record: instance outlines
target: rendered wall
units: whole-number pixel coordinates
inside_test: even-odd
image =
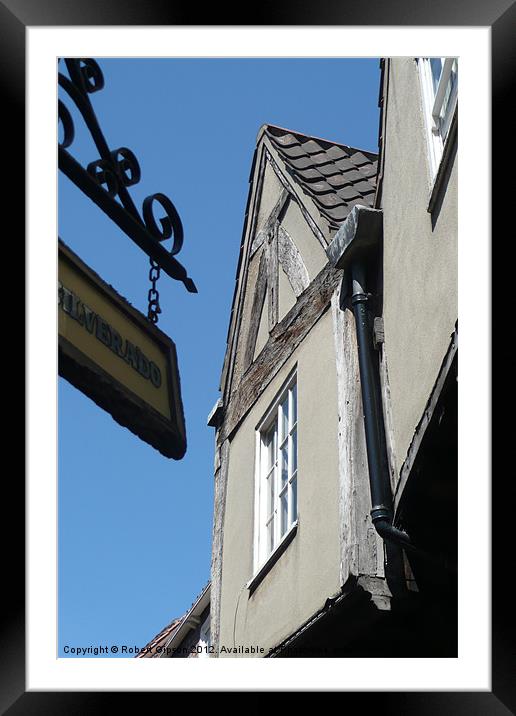
[[[220,638],[219,647],[259,645],[269,649],[293,632],[316,611],[323,606],[326,599],[339,591],[340,546],[337,429],[337,388],[331,312],[327,311],[318,322],[249,412],[230,443],[223,548]],[[299,527],[294,539],[250,597],[245,585],[253,576],[256,428],[297,361],[298,395],[298,487]]]
[[[449,178],[443,192],[442,204],[432,216],[427,210],[430,196],[426,139],[418,72],[414,58],[391,59],[386,117],[384,174],[381,207],[384,213],[384,258],[383,262],[385,351],[390,386],[393,440],[398,470],[404,461],[416,427],[422,415],[453,333],[458,313],[457,158],[452,156]]]

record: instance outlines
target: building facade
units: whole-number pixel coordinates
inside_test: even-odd
[[[218,401],[207,422],[216,429],[215,494],[211,586],[211,642],[216,656],[316,656],[453,655],[456,644],[456,515],[457,215],[457,63],[446,59],[404,58],[381,61],[379,154],[265,124],[258,133]]]

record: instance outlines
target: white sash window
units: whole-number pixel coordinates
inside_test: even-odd
[[[423,109],[428,142],[430,174],[433,182],[437,174],[445,145],[457,104],[458,90],[458,58],[435,57],[437,58],[417,58],[422,90]]]
[[[258,431],[257,467],[258,479],[257,508],[258,506],[256,545],[257,558],[255,567],[261,565],[277,547],[296,523],[298,514],[297,493],[297,386],[295,375],[274,403]]]

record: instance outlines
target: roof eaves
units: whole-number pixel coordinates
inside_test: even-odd
[[[179,624],[165,644],[165,650],[173,646],[183,638],[192,629],[192,621],[198,620],[201,615],[210,604],[211,585],[211,581],[210,581],[188,611],[182,618]]]
[[[259,145],[258,143],[254,151],[251,169],[249,177],[249,186],[239,252],[235,278],[235,283],[226,338],[226,348],[219,385],[219,390],[224,398],[227,381],[231,351],[232,336],[237,318],[235,311],[237,304],[240,271],[242,264],[245,239],[248,229],[250,209],[252,197],[256,195],[255,189],[260,186],[263,176],[263,151],[260,156],[258,161]],[[261,129],[258,135],[260,136]]]

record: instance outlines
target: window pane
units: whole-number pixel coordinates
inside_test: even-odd
[[[280,490],[285,485],[288,479],[288,442],[281,448],[281,477]]]
[[[267,527],[267,550],[269,554],[273,549],[274,547],[274,518],[272,518]]]
[[[442,120],[445,120],[447,113],[451,110],[450,103],[451,97],[454,96],[457,83],[457,63],[458,62],[454,61],[452,67],[450,77],[447,84],[446,91],[444,97],[440,115]]]
[[[276,427],[277,426],[273,425],[266,435],[264,440],[267,452],[267,463],[266,467],[267,471],[271,468],[275,461],[276,457]]]
[[[291,425],[295,424],[297,420],[297,386],[296,384],[292,387],[291,394],[291,414],[292,412],[291,421]]]
[[[280,512],[281,518],[280,522],[281,532],[281,538],[286,533],[288,525],[288,492],[287,489],[281,497],[281,505]]]
[[[274,478],[274,469],[267,478],[266,493],[267,491],[267,518],[271,515],[274,510],[275,491]]]
[[[437,89],[442,70],[442,58],[430,58],[430,64],[434,94],[434,96],[437,91]]]
[[[288,394],[284,401],[281,405],[280,414],[281,412],[281,429],[280,440],[283,441],[287,434],[289,430],[288,425],[288,417],[289,413],[288,404]]]
[[[297,518],[297,477],[292,479],[291,486],[291,515],[290,522],[293,523]]]
[[[291,438],[291,462],[292,466],[291,469],[293,474],[297,469],[297,428],[295,428],[292,433]]]

